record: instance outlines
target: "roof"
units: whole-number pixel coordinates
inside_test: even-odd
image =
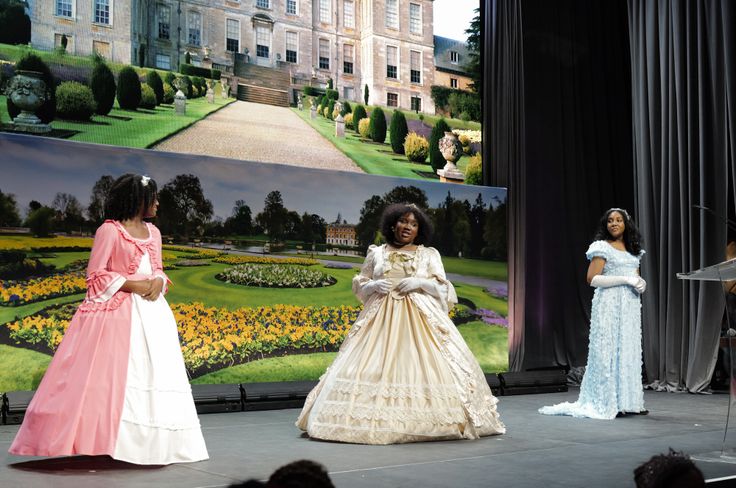
[[[434,61],[436,69],[443,71],[447,71],[460,74],[469,75],[464,67],[469,61],[469,51],[464,41],[457,40],[439,36],[434,36]],[[458,63],[451,62],[450,51],[454,51],[458,53]]]

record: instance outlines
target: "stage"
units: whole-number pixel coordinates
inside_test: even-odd
[[[234,481],[249,478],[266,479],[273,470],[290,461],[307,458],[326,464],[336,487],[485,487],[489,486],[544,487],[634,486],[632,470],[648,458],[671,447],[694,455],[720,449],[728,398],[725,394],[701,395],[645,392],[646,405],[651,412],[649,416],[630,416],[608,421],[543,416],[536,413],[537,407],[577,398],[577,388],[565,393],[511,396],[500,397],[500,411],[508,429],[508,434],[474,441],[435,442],[386,446],[363,446],[314,441],[303,437],[293,423],[299,411],[294,409],[200,415],[211,459],[200,463],[162,467],[141,467],[117,462],[105,457],[93,458],[80,457],[38,460],[9,456],[7,451],[18,425],[0,425],[0,485],[10,487],[86,488],[91,487],[224,487]],[[709,480],[736,476],[736,464],[696,462]],[[735,480],[721,480],[708,486],[726,486]]]

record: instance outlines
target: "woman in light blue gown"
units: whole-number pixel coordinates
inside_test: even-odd
[[[575,403],[566,402],[538,409],[540,413],[550,415],[566,415],[599,419],[612,419],[621,414],[645,414],[642,383],[641,310],[640,295],[645,291],[646,283],[639,275],[639,263],[644,252],[641,248],[639,232],[626,210],[612,207],[602,216],[597,233],[586,254],[590,262],[586,279],[595,289],[592,303],[588,360],[578,399]]]

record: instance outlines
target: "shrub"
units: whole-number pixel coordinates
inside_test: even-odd
[[[360,119],[358,126],[358,131],[360,135],[364,138],[369,138],[370,136],[370,120],[367,118],[362,118],[364,119]]]
[[[341,113],[345,118],[346,114],[352,113],[352,108],[348,101],[347,100],[343,102],[343,105]]]
[[[5,1],[0,3],[0,43],[7,44],[27,44],[31,39],[31,21],[25,10],[25,3],[17,0],[9,2]],[[63,47],[66,48],[65,37],[63,35],[62,40]]]
[[[157,100],[156,95],[152,87],[147,84],[143,84],[141,88],[141,94],[140,107],[147,109],[155,109],[157,104]]]
[[[42,78],[46,85],[46,94],[47,100],[35,111],[35,115],[44,123],[49,123],[54,119],[56,110],[56,100],[55,96],[56,88],[56,82],[54,77],[49,68],[41,58],[34,54],[27,53],[16,63],[15,68],[16,73],[21,70],[34,71],[42,73]],[[21,111],[8,97],[6,101],[8,113],[12,119],[17,117]]]
[[[57,115],[64,119],[85,121],[90,119],[95,112],[96,106],[94,96],[91,89],[87,86],[75,81],[68,81],[60,84],[56,90]]]
[[[191,62],[191,55],[188,51],[186,52],[185,53],[184,64],[189,65]]]
[[[175,92],[173,88],[169,85],[167,83],[164,87],[163,103],[168,104],[173,104],[174,102]]]
[[[182,91],[188,99],[193,98],[193,91],[192,80],[187,76],[183,76],[179,78]]]
[[[345,122],[345,124],[348,129],[352,129],[354,128],[353,123],[353,117],[354,117],[352,113],[349,113],[344,116]]]
[[[116,93],[116,84],[114,76],[110,69],[102,59],[98,59],[95,63],[91,76],[90,85],[96,105],[96,113],[100,115],[107,115],[113,107]]]
[[[471,141],[469,136],[465,134],[461,134],[458,138],[459,141],[463,147],[469,146]]]
[[[211,78],[214,80],[219,81],[221,78],[221,70],[212,68],[214,69],[211,70]]]
[[[464,121],[470,121],[471,119],[471,118],[467,111],[462,111],[459,116],[460,119]]]
[[[465,172],[465,183],[469,184],[478,185],[482,185],[482,161],[480,153],[470,157]]]
[[[386,121],[384,113],[380,107],[376,107],[371,113],[370,118],[370,137],[375,142],[383,143],[385,141],[387,128],[386,127]]]
[[[323,109],[323,113],[324,117],[329,118],[329,113],[330,115],[329,109],[330,111],[329,106],[325,106]]]
[[[335,100],[339,99],[339,94],[338,90],[331,89],[327,89],[325,95],[328,99]]]
[[[157,105],[163,103],[163,96],[164,94],[163,83],[160,76],[156,71],[152,70],[147,73],[146,78],[146,84],[151,87],[155,95]]]
[[[226,269],[215,278],[230,283],[249,286],[284,288],[309,288],[329,286],[335,284],[337,280],[333,277],[319,270],[313,270],[298,266],[261,264],[242,264]]]
[[[306,96],[315,96],[319,95],[319,94],[315,88],[311,86],[304,86],[303,89],[303,94]]]
[[[213,74],[211,69],[192,65],[188,63],[180,65],[180,73],[184,75],[195,76],[199,76],[207,78],[212,78]]]
[[[353,126],[355,131],[358,132],[360,120],[367,118],[367,115],[365,109],[362,105],[356,105],[356,106],[353,112]]]
[[[328,104],[327,106],[326,115],[328,119],[332,120],[335,118],[334,113],[335,105],[335,101],[336,100],[330,99]]]
[[[364,104],[367,105],[368,105],[369,99],[369,88],[367,84],[365,84],[364,89]]]
[[[426,138],[411,131],[407,136],[404,143],[404,152],[409,161],[417,163],[424,163],[427,157],[429,150],[429,144]]]
[[[449,125],[445,122],[444,118],[440,118],[435,125],[432,130],[429,143],[430,147],[429,154],[430,163],[434,172],[445,167],[446,162],[439,149],[439,140],[444,137],[444,133],[450,131]]]
[[[135,70],[131,66],[126,66],[118,73],[117,96],[118,103],[121,109],[130,110],[136,110],[140,104],[141,98],[141,83]]]
[[[177,90],[176,89],[174,85],[174,81],[176,77],[173,72],[169,71],[170,72],[167,72],[164,78],[165,83],[171,87],[175,91]]]
[[[405,116],[400,110],[396,109],[392,115],[390,127],[390,140],[393,152],[399,154],[404,154],[404,142],[408,133],[408,129]]]

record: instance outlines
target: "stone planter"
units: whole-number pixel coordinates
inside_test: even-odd
[[[14,129],[19,131],[33,133],[47,133],[51,131],[51,127],[47,124],[45,124],[35,115],[35,111],[47,100],[46,89],[46,84],[42,78],[43,74],[39,72],[19,70],[11,80],[6,91],[8,97],[21,111],[19,115],[13,120]]]
[[[441,181],[446,182],[460,183],[464,182],[465,176],[457,167],[455,163],[462,157],[463,153],[462,147],[457,135],[452,132],[445,132],[445,135],[439,141],[439,149],[445,160],[446,164],[443,169],[437,170],[437,173],[440,177]]]

